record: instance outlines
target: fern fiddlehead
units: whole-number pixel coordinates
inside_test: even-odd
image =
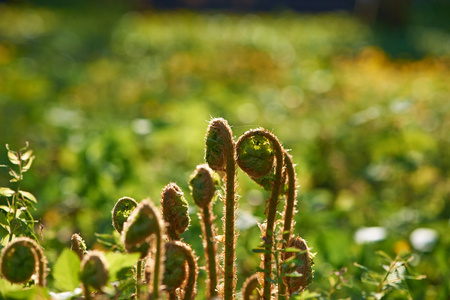
[[[267,217],[264,236],[264,246],[263,269],[264,273],[263,286],[263,298],[266,300],[270,299],[271,293],[272,254],[274,245],[274,228],[278,203],[283,181],[284,151],[276,136],[263,128],[248,131],[239,138],[236,144],[237,162],[241,169],[249,175],[254,180],[267,189],[270,188],[271,193],[266,205],[265,213]],[[272,176],[271,172],[275,161],[275,169]]]
[[[216,243],[214,242],[215,234],[215,229],[212,222],[214,218],[212,210],[212,202],[215,192],[215,185],[212,170],[205,164],[197,166],[189,181],[192,196],[196,204],[200,209],[200,219],[203,235],[203,244],[205,251],[206,260],[207,280],[206,299],[209,299],[217,297],[217,260],[216,256],[217,250]]]
[[[38,273],[36,284],[39,286],[45,286],[45,280],[47,273],[47,260],[41,247],[37,243],[37,242],[27,237],[20,237],[9,243],[2,251],[0,263],[1,263],[0,269],[3,276],[5,278],[12,283],[24,283],[30,280],[33,274]]]
[[[208,127],[206,138],[206,142],[205,159],[211,169],[219,173],[225,180],[226,184],[224,202],[224,236],[224,276],[223,295],[224,299],[235,299],[236,279],[235,268],[234,264],[236,256],[235,249],[236,244],[235,221],[235,214],[237,207],[235,194],[236,184],[235,178],[236,174],[236,163],[235,142],[234,142],[231,129],[226,120],[222,118],[216,118],[211,121]]]

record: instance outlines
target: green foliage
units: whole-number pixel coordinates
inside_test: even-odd
[[[37,203],[36,197],[31,193],[20,189],[24,175],[30,168],[34,160],[35,156],[32,155],[33,151],[28,149],[29,145],[26,142],[26,146],[17,151],[12,150],[6,145],[7,152],[10,165],[0,165],[0,167],[5,167],[9,168],[10,182],[15,186],[15,190],[8,187],[0,187],[0,196],[6,198],[7,206],[0,205],[0,243],[4,240],[12,241],[13,236],[23,236],[30,237],[37,241],[38,240],[35,234],[34,229],[35,222],[29,210],[34,208],[34,204]]]
[[[65,248],[56,261],[52,269],[52,275],[54,279],[54,287],[61,291],[72,291],[79,286],[80,282],[79,276],[78,276],[80,268],[81,263],[79,257],[72,250]]]
[[[351,266],[354,261],[378,271],[381,263],[372,253],[380,248],[393,257],[405,249],[416,256],[415,269],[428,278],[408,287],[414,299],[447,299],[450,294],[448,254],[450,250],[450,240],[447,233],[449,213],[448,172],[450,168],[448,131],[449,59],[448,32],[432,23],[438,14],[446,16],[447,9],[438,9],[433,13],[413,5],[409,24],[405,31],[375,30],[343,14],[306,15],[289,12],[266,14],[231,14],[172,12],[132,12],[86,9],[70,10],[8,4],[0,6],[0,137],[11,145],[23,145],[24,140],[30,141],[38,158],[22,183],[22,190],[30,191],[39,201],[35,203],[17,192],[17,182],[5,183],[12,178],[7,168],[0,168],[0,186],[5,187],[0,198],[0,236],[4,247],[11,234],[31,236],[37,220],[43,223],[44,246],[52,262],[69,242],[71,232],[82,232],[89,247],[105,247],[117,251],[122,245],[111,232],[111,208],[118,195],[134,195],[138,200],[151,195],[156,200],[162,186],[171,181],[179,182],[182,189],[187,190],[186,178],[202,159],[205,120],[213,116],[225,116],[230,122],[237,137],[255,124],[275,130],[294,158],[299,179],[299,203],[294,232],[300,232],[316,253],[315,277],[309,295],[330,289],[329,275],[345,266],[352,286],[358,285],[362,270]],[[263,215],[265,192],[239,173],[240,217],[249,224],[248,215],[260,220]],[[237,245],[238,286],[259,263],[251,249],[258,245],[260,232],[255,225],[240,233],[248,242]],[[378,47],[378,41],[390,36],[389,45],[416,47],[423,56],[419,59],[394,59]],[[386,229],[385,239],[363,245],[355,243],[354,233],[362,226],[380,226]],[[416,248],[410,238],[413,231],[422,226],[437,232],[437,240],[427,252]],[[197,253],[201,250],[200,231],[194,208],[191,212],[192,225],[183,237],[192,239]],[[343,286],[335,296],[361,298],[361,291]],[[10,165],[19,176],[18,166],[8,160],[8,150],[0,149],[0,163]],[[109,247],[95,240],[95,231],[108,240]],[[17,201],[16,220],[10,205],[15,194]],[[222,215],[219,202],[215,207],[216,225]],[[444,1],[432,1],[434,6]]]

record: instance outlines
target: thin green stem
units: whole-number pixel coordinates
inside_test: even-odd
[[[22,173],[22,156],[20,150],[18,153],[18,158],[19,162],[18,167],[19,165],[19,177],[17,183],[17,187],[12,199],[13,212],[13,216],[10,222],[10,224],[15,224],[14,220],[16,219],[17,211],[17,201],[16,201],[19,194],[23,174]],[[11,231],[9,237],[9,242],[13,241],[12,240],[13,234],[13,230],[10,228]]]
[[[141,291],[140,286],[142,275],[142,259],[140,259],[137,261],[136,270],[136,287],[135,289],[136,299],[139,300],[140,298]]]

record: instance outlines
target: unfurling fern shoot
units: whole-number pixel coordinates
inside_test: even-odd
[[[75,234],[72,235],[71,240],[71,250],[75,252],[81,260],[82,260],[84,256],[88,253],[85,242],[80,235],[75,233]]]
[[[132,198],[128,197],[121,197],[116,203],[112,211],[112,219],[113,225],[116,231],[120,234],[121,234],[123,229],[123,225],[131,214],[133,210],[137,207],[138,203]]]
[[[190,246],[183,242],[179,241],[170,241],[165,243],[165,269],[164,273],[163,284],[168,292],[170,299],[177,299],[175,291],[183,286],[183,290],[178,293],[183,295],[182,299],[189,300],[195,299],[196,293],[196,285],[198,273],[198,268],[195,256]],[[187,265],[187,275],[186,272],[186,263]]]
[[[47,272],[47,260],[41,247],[37,243],[36,241],[26,237],[20,237],[9,243],[2,251],[0,264],[1,263],[0,269],[3,277],[12,283],[24,283],[29,281],[34,273],[38,273],[36,285],[45,286],[45,279]]]
[[[264,235],[264,250],[263,269],[264,273],[263,286],[263,298],[266,300],[270,299],[271,293],[272,254],[274,245],[274,228],[278,203],[283,181],[284,151],[280,143],[274,134],[262,128],[248,131],[241,136],[236,144],[237,160],[239,166],[245,172],[254,180],[266,188],[270,187],[271,193],[266,205],[266,209],[265,213],[267,217],[266,228]],[[275,159],[276,161],[274,174],[270,175]]]
[[[188,203],[184,196],[182,191],[179,186],[174,183],[169,183],[163,190],[161,196],[161,201],[163,218],[166,223],[166,231],[168,236],[170,240],[180,240],[180,234],[184,232],[187,228],[189,226],[190,220],[188,212]]]
[[[236,256],[235,252],[236,240],[235,223],[237,204],[235,193],[236,185],[235,177],[236,175],[236,163],[235,142],[234,142],[231,129],[226,120],[222,118],[216,118],[211,121],[208,127],[206,138],[206,142],[205,159],[211,169],[219,173],[224,179],[226,184],[224,202],[225,202],[224,209],[223,226],[224,236],[224,269],[223,276],[224,280],[223,291],[223,295],[224,299],[234,299],[236,286],[236,272],[234,264]]]
[[[99,251],[93,250],[89,254],[85,255],[81,263],[80,279],[83,287],[84,295],[86,299],[91,299],[91,295],[90,288],[101,292],[103,287],[105,286],[108,280],[109,276],[106,260],[103,253]]]
[[[159,288],[161,281],[161,275],[163,267],[161,263],[163,260],[163,252],[164,250],[162,246],[163,231],[162,218],[159,212],[150,200],[143,200],[132,213],[124,224],[122,234],[122,241],[125,246],[125,249],[129,252],[141,252],[141,259],[142,259],[146,256],[150,247],[149,242],[151,236],[155,235],[154,259],[153,282],[149,283],[150,297],[157,300],[159,296]],[[137,268],[136,291],[137,297],[139,297],[139,285],[141,277],[142,265],[141,266],[142,260],[139,259]]]
[[[217,248],[214,240],[216,233],[216,231],[212,224],[214,218],[212,210],[212,202],[215,192],[215,184],[212,171],[206,164],[203,164],[198,166],[190,178],[189,183],[193,199],[196,204],[200,209],[200,214],[199,214],[203,235],[203,245],[205,250],[206,262],[207,280],[206,299],[209,299],[217,297],[217,284],[218,280],[217,275]]]
[[[296,292],[300,293],[310,285],[312,281],[313,275],[312,265],[314,264],[313,259],[313,254],[310,252],[305,240],[300,237],[296,237],[290,239],[282,256],[282,262],[288,266],[285,275],[284,273],[283,281],[287,288],[290,296],[291,296]]]

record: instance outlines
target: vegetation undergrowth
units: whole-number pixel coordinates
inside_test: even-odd
[[[313,280],[314,255],[303,238],[293,231],[296,208],[297,181],[292,157],[273,133],[262,128],[247,131],[235,143],[231,128],[225,119],[217,118],[210,121],[206,136],[205,164],[200,164],[189,179],[190,191],[195,204],[200,208],[199,217],[202,227],[207,285],[204,295],[198,295],[197,282],[199,272],[198,255],[187,242],[179,237],[189,228],[190,219],[188,203],[181,188],[172,181],[161,192],[161,210],[149,198],[138,202],[130,197],[120,197],[112,209],[111,218],[115,233],[109,239],[104,235],[98,235],[99,241],[105,245],[105,251],[87,249],[81,234],[73,232],[70,248],[63,250],[50,271],[45,253],[34,231],[35,223],[29,211],[37,201],[32,194],[21,190],[23,174],[30,169],[34,157],[27,146],[17,151],[8,148],[11,182],[16,185],[15,190],[5,186],[0,189],[1,195],[7,199],[7,206],[2,206],[1,235],[2,248],[1,261],[0,296],[5,297],[76,299],[193,299],[197,298],[216,299],[320,299],[329,298],[343,287],[354,288],[344,277],[345,269],[330,275],[330,290],[312,292],[307,289]],[[235,227],[238,205],[236,172],[238,166],[262,188],[270,192],[265,205],[266,221],[259,223],[261,234],[260,246],[256,245],[252,251],[261,257],[260,266],[254,266],[255,273],[246,279],[239,292],[236,287],[236,245],[239,241],[239,234]],[[360,290],[361,296],[367,299],[380,299],[394,292],[410,297],[406,280],[420,280],[424,277],[414,275],[410,267],[411,255],[403,255],[392,259],[386,253],[379,253],[388,262],[381,274],[359,264],[354,264],[364,272],[363,283],[368,285]],[[224,202],[223,223],[223,235],[219,236],[215,227],[211,208],[218,198]],[[52,277],[51,285],[46,283],[49,270]],[[278,211],[279,206],[284,203],[284,210]],[[223,249],[222,255],[217,253],[219,249]]]

